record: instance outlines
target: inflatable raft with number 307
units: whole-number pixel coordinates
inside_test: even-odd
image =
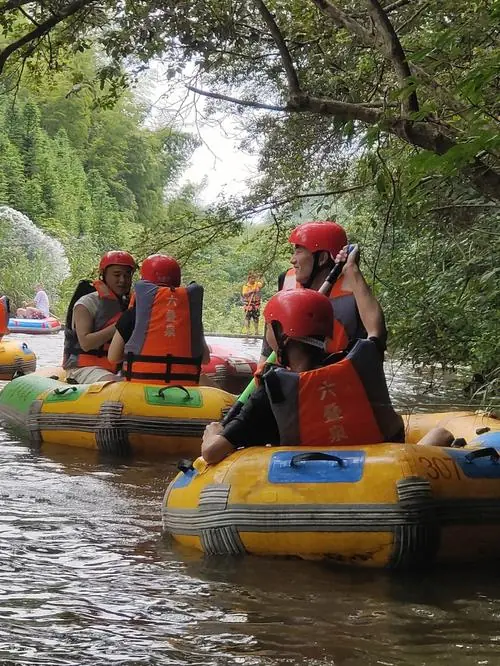
[[[499,561],[500,548],[500,421],[483,414],[459,412],[405,416],[408,443],[345,447],[255,447],[237,451],[216,465],[208,466],[199,458],[192,467],[188,462],[167,490],[162,511],[164,529],[182,544],[213,554],[293,555],[305,558],[327,558],[343,564],[400,569],[413,569],[439,562],[474,562],[482,560]],[[447,428],[456,436],[469,442],[465,448],[442,448],[414,444],[437,424]]]

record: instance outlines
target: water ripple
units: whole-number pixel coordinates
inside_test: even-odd
[[[161,536],[159,509],[164,488],[176,470],[169,462],[103,460],[95,452],[60,446],[39,451],[20,441],[12,430],[0,429],[0,664],[59,666],[160,665],[185,666],[359,666],[469,666],[496,663],[500,640],[500,585],[495,576],[483,571],[441,571],[423,578],[393,577],[380,572],[341,570],[319,563],[259,558],[212,559],[176,546]],[[28,339],[40,356],[41,365],[56,364],[61,352],[62,335],[43,340]]]

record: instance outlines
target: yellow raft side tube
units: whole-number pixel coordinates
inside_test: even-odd
[[[500,449],[500,422],[481,414],[447,413],[406,417],[410,442],[437,424],[448,423],[456,436],[470,435],[475,438],[475,448],[461,449],[386,443],[376,445],[338,448],[282,447],[255,447],[237,451],[217,465],[207,466],[201,458],[174,479],[166,493],[162,511],[164,529],[180,543],[211,554],[293,555],[305,558],[328,558],[342,563],[366,566],[413,569],[439,561],[472,561],[497,558],[500,554],[500,465],[495,446]]]
[[[0,380],[11,380],[16,373],[28,374],[34,372],[36,368],[36,356],[26,343],[4,337],[0,341]]]
[[[86,385],[71,385],[40,375],[33,375],[14,380],[0,392],[0,415],[27,428],[31,440],[37,443],[55,443],[100,450],[115,454],[143,453],[150,454],[199,455],[202,434],[207,423],[220,419],[234,401],[234,396],[216,388],[200,387],[159,386],[125,382],[111,382]]]

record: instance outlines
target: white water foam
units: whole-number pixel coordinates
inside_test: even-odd
[[[57,289],[59,285],[70,273],[70,266],[63,247],[61,243],[40,229],[24,214],[8,206],[0,205],[0,221],[2,228],[2,243],[15,249],[21,249],[29,259],[40,257],[47,268],[43,275],[33,277],[43,282],[46,287]]]

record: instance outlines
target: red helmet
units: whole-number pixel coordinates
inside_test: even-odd
[[[179,287],[181,280],[181,270],[177,261],[173,258],[169,256],[160,254],[155,254],[146,258],[141,265],[141,278],[159,285],[171,287]]]
[[[294,290],[280,291],[269,300],[264,309],[264,317],[267,324],[276,321],[280,323],[284,335],[294,338],[299,338],[315,336],[331,337],[334,323],[333,310],[330,300],[324,295],[316,291],[308,289],[298,289]]]
[[[333,258],[347,243],[347,238],[345,230],[335,222],[307,222],[296,227],[292,232],[289,238],[290,243],[303,246],[312,253],[319,251],[328,251]]]
[[[137,266],[135,261],[131,254],[125,251],[109,251],[103,255],[100,261],[99,266],[99,273],[102,274],[104,273],[105,269],[112,265],[117,265],[128,266],[135,270]]]

